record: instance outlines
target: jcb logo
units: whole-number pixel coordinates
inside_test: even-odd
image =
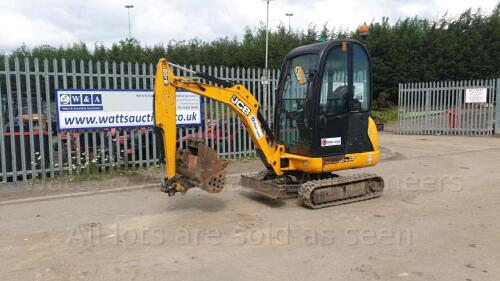
[[[162,70],[163,78],[164,85],[168,86],[169,82],[168,71],[166,67],[165,66]]]
[[[238,97],[234,96],[231,98],[231,102],[237,106],[245,115],[249,115],[250,111],[250,108],[243,103]]]

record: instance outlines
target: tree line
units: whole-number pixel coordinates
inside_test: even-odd
[[[496,7],[491,13],[487,14],[469,9],[456,17],[443,16],[438,19],[428,19],[416,17],[401,19],[391,24],[387,18],[370,23],[370,36],[365,40],[373,60],[374,93],[380,107],[397,100],[397,84],[407,82],[495,78],[500,77],[500,2]],[[126,39],[115,43],[108,47],[98,43],[91,47],[81,42],[71,45],[58,47],[43,45],[31,49],[23,45],[12,52],[17,57],[64,58],[68,61],[73,60],[114,61],[155,63],[159,58],[164,57],[175,63],[189,65],[207,65],[237,67],[264,67],[265,26],[261,24],[254,28],[244,28],[242,39],[220,38],[210,42],[197,39],[181,41],[172,40],[168,43],[150,46],[142,44],[136,39]],[[286,53],[296,47],[317,42],[323,40],[348,38],[361,39],[359,31],[336,30],[325,25],[321,28],[311,25],[305,30],[291,30],[280,24],[269,32],[269,68],[279,68]]]

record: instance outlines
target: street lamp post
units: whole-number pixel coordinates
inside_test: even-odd
[[[130,16],[130,9],[135,7],[132,5],[125,5],[124,7],[127,9],[128,13],[128,26],[129,36],[129,40],[131,37],[131,31]]]
[[[263,83],[268,84],[268,50],[269,32],[269,2],[274,0],[263,0],[266,1],[267,7],[266,26],[266,36],[265,57],[265,61],[264,78]]]
[[[290,20],[293,15],[293,13],[287,13],[285,14],[288,18],[289,23],[288,27],[289,25],[289,31],[291,31],[291,27]]]

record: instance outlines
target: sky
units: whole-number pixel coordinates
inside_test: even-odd
[[[266,2],[262,0],[183,0],[4,0],[0,0],[0,52],[10,52],[23,43],[30,47],[46,44],[58,47],[81,41],[92,46],[96,43],[108,46],[112,43],[128,37],[128,22],[127,9],[123,6],[131,3],[135,7],[130,10],[132,36],[136,38],[143,44],[151,45],[163,43],[165,44],[172,40],[185,40],[196,38],[207,41],[222,37],[241,38],[245,26],[255,27],[266,20]],[[490,13],[499,0],[328,0],[274,0],[270,2],[269,23],[270,27],[274,27],[281,23],[288,26],[288,18],[284,13],[294,13],[290,20],[292,29],[306,29],[311,23],[320,28],[326,23],[331,28],[354,30],[364,22],[379,21],[384,15],[393,22],[400,18],[417,16],[436,19],[446,13],[451,16],[455,16],[469,8],[480,8],[486,13]]]

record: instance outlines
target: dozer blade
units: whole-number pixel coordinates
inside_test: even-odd
[[[176,170],[178,174],[176,178],[176,182],[172,184],[172,188],[184,193],[190,188],[197,186],[210,193],[218,193],[224,188],[225,180],[225,169],[229,163],[219,159],[215,150],[209,147],[201,141],[195,140],[189,140],[188,142],[187,149],[178,149],[176,156]]]

